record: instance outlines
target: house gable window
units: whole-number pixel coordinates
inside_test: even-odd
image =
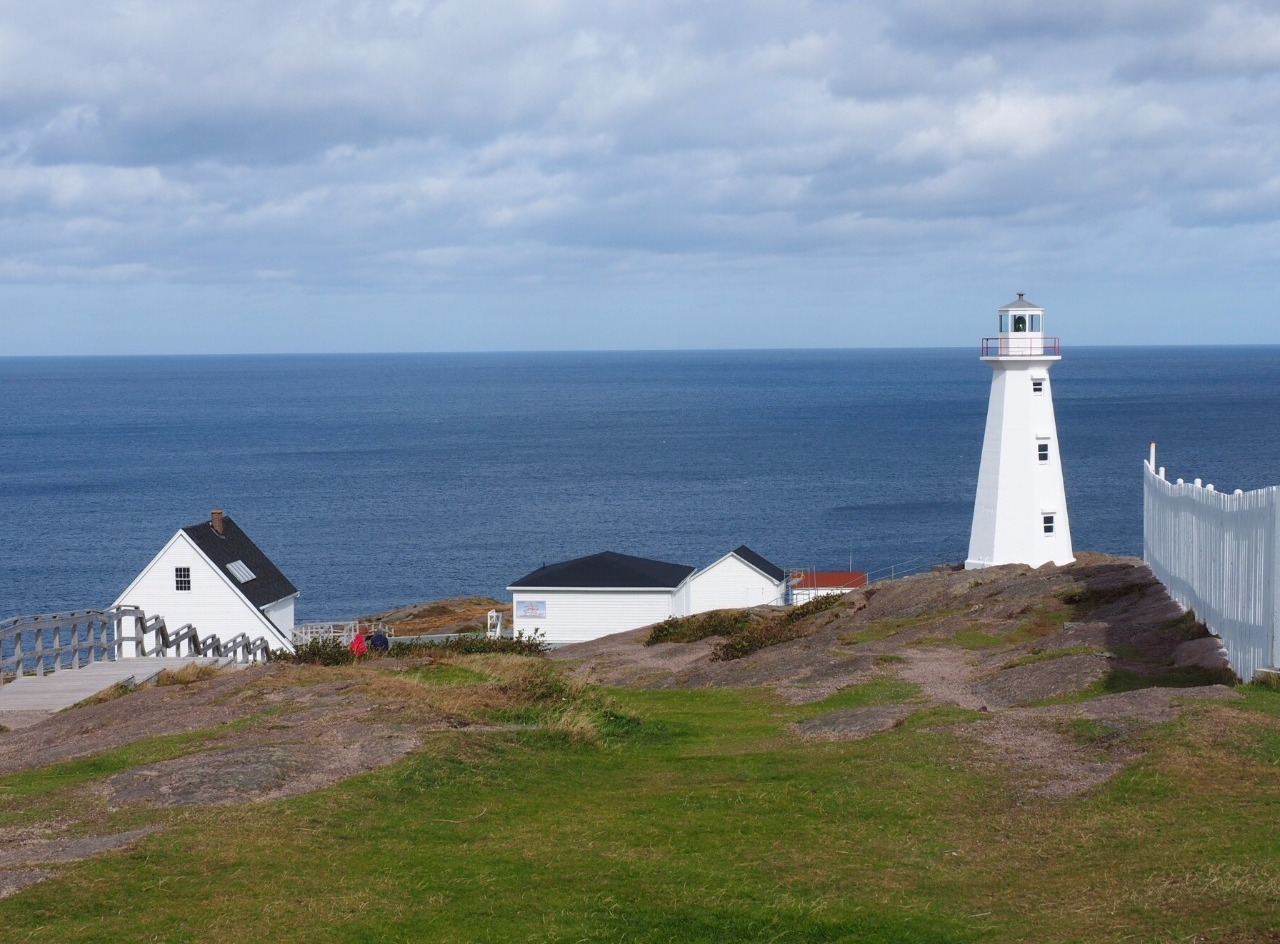
[[[192,589],[191,580],[191,571],[190,567],[175,567],[174,571],[175,579],[175,590],[180,591],[189,591]]]

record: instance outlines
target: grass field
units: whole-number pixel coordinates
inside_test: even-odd
[[[983,723],[974,712],[924,710],[893,731],[848,743],[801,742],[788,725],[826,710],[916,699],[912,685],[889,680],[843,691],[822,704],[791,707],[763,690],[601,691],[560,684],[549,665],[546,684],[527,705],[500,707],[475,720],[525,724],[573,716],[578,721],[538,730],[442,730],[405,761],[305,796],[254,806],[163,810],[93,808],[93,783],[117,770],[199,749],[200,735],[152,738],[106,756],[0,779],[0,826],[47,820],[90,808],[96,832],[161,821],[166,827],[130,850],[63,867],[60,876],[0,902],[0,937],[5,941],[666,942],[1277,941],[1280,930],[1280,692],[1247,687],[1242,702],[1196,706],[1180,719],[1138,736],[1146,755],[1097,792],[1065,801],[1036,797],[1014,772],[991,764],[952,722]],[[437,691],[493,685],[494,662],[466,656],[415,674]]]

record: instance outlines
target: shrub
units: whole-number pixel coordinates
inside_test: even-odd
[[[783,619],[789,623],[798,622],[810,616],[830,610],[842,604],[844,600],[844,594],[829,594],[813,598],[805,603],[795,606],[784,615]]]
[[[303,645],[297,646],[292,653],[285,650],[276,650],[271,653],[271,660],[293,663],[329,666],[346,665],[354,661],[355,657],[346,644],[337,638],[313,638]]]
[[[157,676],[154,683],[157,686],[186,685],[216,676],[220,670],[216,666],[209,664],[190,663],[176,670],[166,669]]]
[[[644,644],[651,645],[663,642],[674,642],[685,643],[697,641],[712,636],[730,636],[743,632],[753,620],[750,612],[745,610],[716,610],[687,617],[671,617],[653,627]]]
[[[427,640],[399,641],[392,639],[392,653],[396,655],[408,655],[420,652],[429,653],[434,651],[464,654],[483,654],[492,653],[526,655],[543,655],[549,646],[537,630],[531,635],[512,638],[491,638],[481,634],[458,636],[437,641]]]

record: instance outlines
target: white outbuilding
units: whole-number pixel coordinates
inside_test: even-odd
[[[674,607],[676,594],[682,592],[694,567],[627,555],[609,551],[541,567],[507,587],[513,593],[513,630],[528,636],[536,631],[553,646],[581,642],[659,622],[679,613]]]
[[[751,607],[761,605],[780,605],[786,603],[788,582],[784,571],[744,544],[693,575],[687,584],[688,598],[687,615],[719,609]]]
[[[703,569],[608,551],[541,567],[507,587],[513,595],[513,631],[527,636],[535,632],[552,645],[572,644],[650,625],[674,616],[686,616],[715,609],[738,608],[785,602],[787,579],[784,571],[744,545]]]
[[[241,633],[266,639],[272,648],[292,649],[295,601],[300,592],[230,517],[215,509],[209,520],[179,530],[114,602],[112,606],[136,606],[149,616],[162,616],[171,631],[190,623],[204,635],[216,635],[225,641]],[[126,645],[124,655],[133,654]]]

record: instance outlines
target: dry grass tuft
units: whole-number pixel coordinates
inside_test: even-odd
[[[190,663],[177,670],[164,670],[156,677],[154,684],[158,687],[177,685],[187,685],[217,676],[222,671],[218,667],[208,664]]]

